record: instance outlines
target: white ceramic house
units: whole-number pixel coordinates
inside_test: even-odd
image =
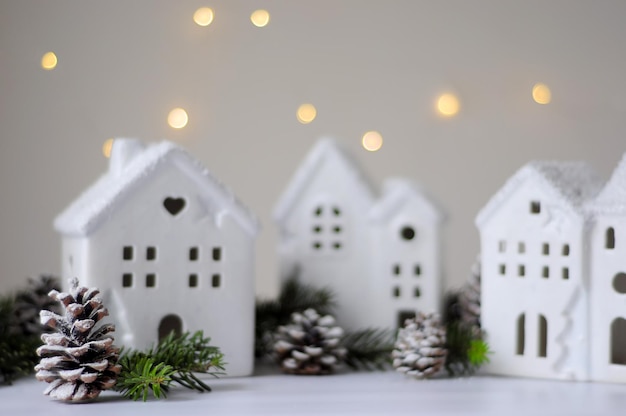
[[[64,277],[78,276],[82,285],[99,287],[108,305],[112,320],[116,325],[116,341],[128,347],[144,348],[153,344],[172,330],[179,332],[202,330],[225,354],[228,374],[233,376],[251,374],[253,365],[254,285],[254,243],[258,228],[255,217],[215,178],[185,151],[169,141],[145,146],[137,140],[115,139],[108,171],[55,219],[55,228],[62,234],[62,273]]]
[[[347,328],[362,328],[372,326],[395,327],[401,317],[407,317],[419,310],[439,310],[441,299],[441,260],[439,236],[441,214],[423,194],[406,182],[396,181],[388,187],[380,201],[358,166],[337,143],[330,139],[321,139],[315,145],[296,172],[275,208],[274,219],[279,228],[278,252],[281,278],[288,278],[296,269],[301,281],[319,286],[330,286],[337,295],[339,308],[337,314],[340,323]]]
[[[588,321],[589,283],[588,279],[589,255],[586,247],[590,222],[584,204],[596,195],[601,184],[596,174],[585,163],[569,162],[533,162],[520,169],[488,203],[477,216],[476,224],[480,232],[482,272],[482,324],[493,352],[487,369],[490,373],[548,378],[585,380],[589,378],[589,333]]]
[[[415,316],[416,311],[439,311],[441,306],[442,283],[441,250],[441,230],[443,215],[430,199],[426,198],[424,192],[407,180],[391,179],[384,182],[382,196],[370,211],[370,242],[372,268],[371,283],[373,308],[375,312],[370,325],[393,328],[403,326],[405,318]]]
[[[614,172],[607,184],[590,207],[594,220],[589,247],[591,251],[591,313],[590,328],[591,350],[591,376],[595,381],[626,382],[626,154]]]

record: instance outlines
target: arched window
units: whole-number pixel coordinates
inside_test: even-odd
[[[611,325],[611,338],[610,342],[611,354],[611,364],[626,365],[626,319],[620,317],[615,319],[614,319]]]
[[[544,315],[540,314],[538,321],[538,357],[547,357],[547,348],[548,326],[547,321]]]
[[[171,314],[164,317],[161,321],[158,328],[158,336],[159,342],[166,337],[173,331],[176,337],[182,335],[182,329],[183,325],[182,320],[178,315]]]
[[[615,275],[613,279],[613,286],[614,290],[620,294],[626,294],[626,273],[622,272],[620,272]]]
[[[517,320],[517,336],[516,355],[524,355],[525,333],[525,314],[520,314]]]
[[[605,242],[605,247],[608,249],[614,249],[615,247],[615,232],[613,227],[609,227],[606,231]]]

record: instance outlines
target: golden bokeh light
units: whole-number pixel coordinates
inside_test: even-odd
[[[188,122],[188,115],[186,111],[182,108],[174,108],[169,112],[167,120],[168,124],[173,128],[180,129],[186,126]]]
[[[110,158],[113,144],[114,140],[113,138],[106,139],[102,146],[102,151],[103,155],[107,158]]]
[[[258,27],[264,27],[269,23],[270,17],[269,12],[265,10],[259,9],[261,10],[257,10],[252,13],[250,19],[253,24]]]
[[[547,85],[542,83],[536,83],[533,87],[532,92],[532,96],[534,101],[540,104],[547,104],[551,102],[551,91]]]
[[[193,16],[194,22],[200,26],[209,26],[212,22],[214,17],[214,13],[212,9],[208,7],[202,7],[197,9]]]
[[[316,117],[317,112],[315,107],[311,104],[306,103],[299,106],[297,113],[297,118],[299,122],[303,124],[307,124],[313,121]]]
[[[54,52],[46,52],[42,57],[41,61],[41,65],[43,69],[50,70],[54,69],[57,65],[58,62],[57,57]]]
[[[362,146],[367,150],[372,152],[377,151],[381,148],[383,143],[383,139],[380,133],[376,131],[368,131],[363,135],[362,140]]]
[[[455,115],[459,112],[460,106],[459,100],[454,94],[446,93],[438,97],[437,104],[437,109],[440,114],[447,117],[450,117]]]

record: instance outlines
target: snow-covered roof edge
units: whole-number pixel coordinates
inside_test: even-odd
[[[331,138],[325,137],[318,140],[309,152],[292,177],[288,185],[279,198],[273,211],[273,219],[278,224],[283,223],[285,219],[301,197],[311,180],[322,165],[324,160],[333,156],[347,167],[358,187],[357,190],[372,200],[374,193],[366,177],[360,170],[358,166],[336,141]]]
[[[414,197],[424,202],[428,212],[426,213],[437,223],[442,223],[445,219],[445,215],[440,206],[431,199],[421,186],[405,178],[388,178],[383,184],[383,190],[382,195],[376,203],[372,207],[369,213],[370,220],[376,223],[384,222],[391,218],[407,203]]]
[[[164,141],[157,144],[151,144],[140,150],[127,164],[122,175],[116,175],[109,170],[87,189],[62,212],[54,219],[54,228],[62,234],[77,236],[85,236],[97,229],[109,217],[108,213],[121,203],[130,191],[142,178],[155,172],[159,166],[168,161],[184,173],[191,176],[200,186],[204,186],[203,193],[210,193],[212,198],[217,198],[219,203],[229,210],[235,220],[252,236],[256,235],[259,229],[258,221],[255,215],[238,200],[233,193],[185,150],[171,142]]]
[[[525,165],[514,174],[487,203],[479,212],[475,219],[476,226],[480,229],[491,216],[508,198],[510,194],[529,178],[533,178],[544,185],[553,192],[554,197],[559,199],[562,204],[571,208],[573,212],[587,216],[586,203],[596,196],[601,187],[602,182],[599,176],[591,166],[585,162],[575,161],[532,161]]]
[[[604,187],[593,201],[590,201],[587,208],[593,215],[600,214],[622,214],[626,213],[626,152],[621,158],[614,170],[611,176]]]

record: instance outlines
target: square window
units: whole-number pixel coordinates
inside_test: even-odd
[[[122,286],[125,287],[132,287],[132,274],[130,273],[124,273],[122,276]]]
[[[156,286],[156,274],[152,273],[146,275],[146,287],[150,287],[151,288]]]
[[[542,277],[545,278],[549,278],[549,270],[550,270],[548,266],[544,266],[542,270]]]
[[[198,285],[198,275],[196,274],[190,274],[189,277],[188,281],[189,287],[197,287]]]
[[[521,254],[525,253],[525,243],[523,242],[519,242],[518,245],[518,252]]]
[[[564,244],[562,250],[562,255],[565,256],[569,256],[570,251],[570,247],[569,244]]]
[[[416,276],[420,276],[422,273],[421,267],[418,263],[414,268],[414,275]]]
[[[332,246],[335,250],[339,250],[342,246],[343,245],[339,242],[334,242],[332,245]]]
[[[392,295],[397,298],[401,296],[401,291],[399,286],[397,286],[393,288]]]
[[[533,214],[539,214],[541,211],[541,205],[539,201],[531,201],[530,206],[530,212]]]
[[[569,269],[566,267],[562,269],[562,277],[564,280],[568,280],[569,278]]]
[[[212,249],[212,257],[214,261],[220,261],[221,259],[221,248],[217,247]]]
[[[401,271],[401,268],[399,264],[397,264],[393,266],[392,270],[394,275],[400,275]]]
[[[150,261],[155,260],[156,258],[156,248],[151,246],[146,248],[146,259]]]
[[[216,288],[221,286],[221,277],[219,274],[215,274],[213,275],[212,276],[212,287]]]
[[[504,241],[499,241],[498,246],[498,251],[502,253],[506,251],[506,242]]]
[[[550,248],[549,243],[543,243],[542,248],[542,254],[545,255],[549,255],[550,253]]]
[[[419,298],[421,295],[421,293],[419,287],[415,287],[414,290],[414,296],[415,298]]]
[[[313,241],[312,246],[315,250],[320,250],[322,247],[322,243],[320,242],[314,242]]]
[[[518,274],[520,277],[524,277],[525,275],[525,266],[523,265],[519,265],[518,268]]]
[[[193,247],[189,249],[189,260],[192,261],[197,261],[199,258],[199,252],[198,247]]]
[[[501,275],[505,275],[506,273],[506,266],[504,264],[500,264],[499,267],[499,272]]]
[[[133,247],[131,246],[124,246],[123,249],[123,260],[132,260],[133,258]]]

